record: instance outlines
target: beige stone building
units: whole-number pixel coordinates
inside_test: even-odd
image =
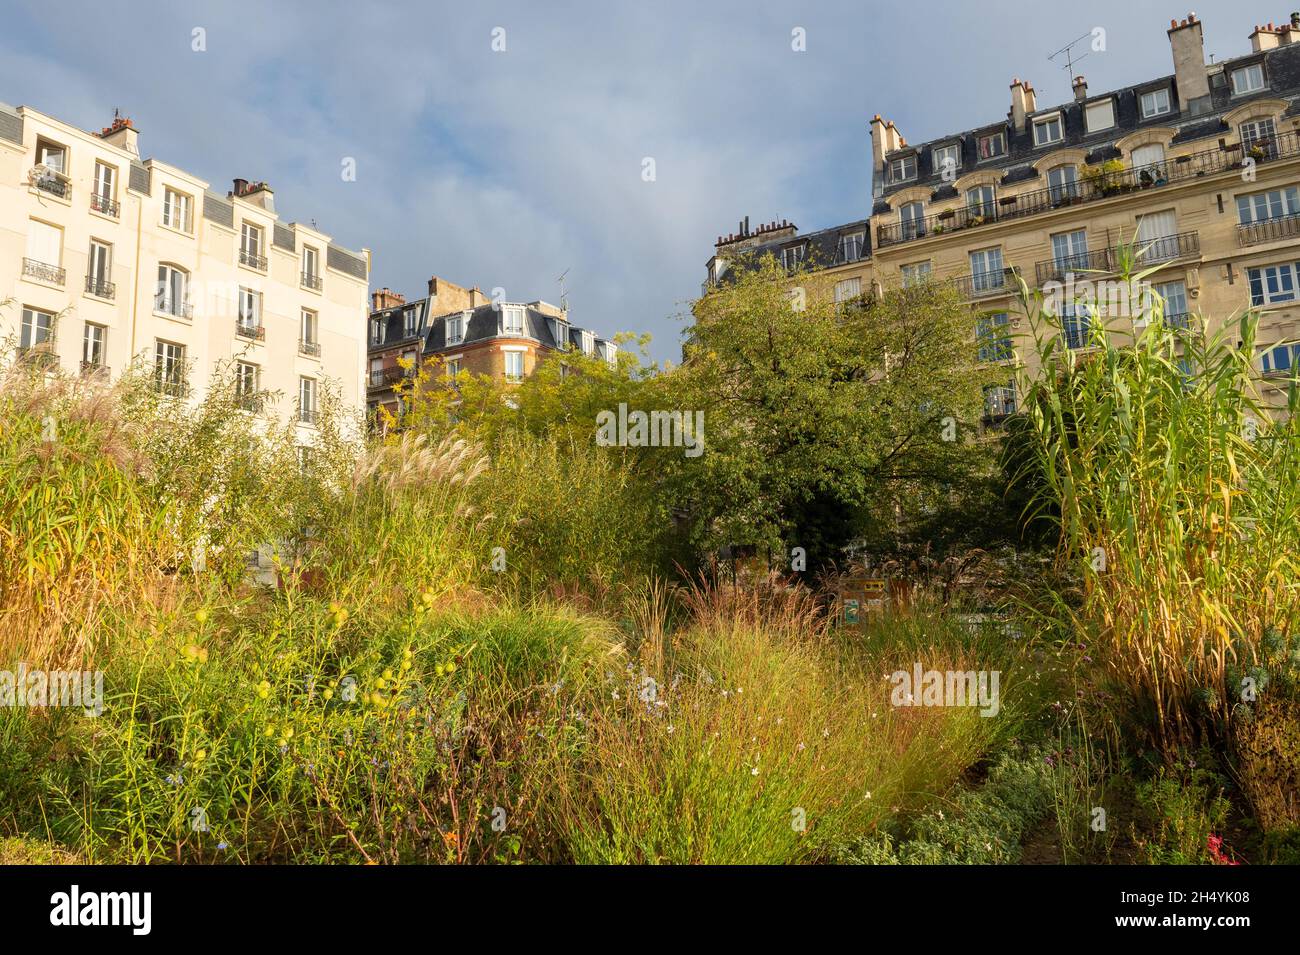
[[[708,266],[710,283],[721,279],[740,251],[769,252],[792,269],[808,264],[838,300],[920,282],[950,282],[972,306],[972,333],[980,360],[1007,365],[1009,383],[986,394],[988,417],[995,420],[1016,409],[1014,366],[1021,361],[1032,375],[1038,359],[1016,301],[1018,276],[1058,305],[1059,319],[1039,328],[1073,349],[1087,349],[1091,324],[1101,321],[1125,334],[1145,316],[1075,304],[1078,298],[1106,301],[1121,259],[1140,250],[1140,266],[1163,266],[1149,281],[1173,323],[1194,326],[1208,317],[1216,332],[1251,307],[1261,310],[1258,363],[1266,396],[1280,404],[1286,376],[1300,356],[1300,247],[1300,14],[1282,25],[1256,27],[1247,54],[1207,64],[1200,21],[1193,15],[1170,23],[1167,35],[1173,73],[1105,93],[1090,93],[1084,76],[1074,78],[1072,102],[1040,106],[1032,83],[1013,79],[1006,118],[911,145],[894,123],[877,115],[870,121],[874,193],[870,217],[802,236],[790,223],[775,223],[719,237]]]
[[[140,160],[137,131],[130,120],[117,119],[100,133],[86,132],[28,107],[0,107],[0,303],[0,338],[8,357],[88,375],[116,376],[134,362],[152,370],[156,387],[181,401],[202,398],[219,364],[234,371],[248,413],[296,423],[301,444],[310,446],[324,390],[336,390],[345,408],[359,415],[364,403],[369,253],[344,250],[317,228],[280,221],[270,187],[238,179],[224,195],[197,176],[154,159]]]

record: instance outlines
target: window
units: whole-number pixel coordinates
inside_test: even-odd
[[[861,281],[858,276],[837,282],[834,289],[834,302],[839,304],[851,301],[858,298],[861,293]]]
[[[993,362],[1013,358],[1009,318],[1007,313],[1001,312],[977,317],[976,330],[978,349],[978,359],[982,362]]]
[[[308,377],[300,377],[298,409],[298,417],[300,422],[311,424],[315,424],[317,419],[317,383],[315,379]]]
[[[1016,413],[1016,391],[1014,381],[1004,386],[993,385],[984,387],[985,411],[986,417],[990,419],[1000,419]]]
[[[1262,64],[1255,64],[1232,71],[1231,76],[1233,95],[1243,95],[1263,89],[1264,83]]]
[[[455,378],[459,373],[461,369],[461,361],[458,357],[451,359],[447,359],[445,365],[447,378]]]
[[[261,294],[248,288],[240,287],[238,295],[238,321],[240,330],[254,331],[261,326]]]
[[[967,190],[966,195],[967,209],[971,216],[993,217],[996,213],[995,192],[993,185],[981,185]]]
[[[61,228],[38,220],[30,220],[29,227],[27,249],[27,260],[45,266],[49,269],[58,270],[61,266],[61,254],[63,233]],[[49,280],[62,281],[53,276],[43,274],[38,276]]]
[[[315,248],[306,245],[303,250],[302,269],[302,279],[301,284],[311,289],[320,290],[322,284],[319,272],[319,251]]]
[[[86,368],[102,367],[105,363],[106,327],[95,323],[86,322],[83,333],[83,346],[82,365]]]
[[[591,355],[594,350],[594,333],[587,330],[581,330],[581,348],[584,354]]]
[[[319,354],[318,325],[318,316],[316,312],[310,309],[302,308],[300,312],[300,344],[306,347],[309,354]],[[315,346],[315,351],[311,351],[311,346]]]
[[[1168,89],[1158,89],[1141,94],[1141,114],[1144,119],[1164,114],[1170,112],[1170,98]]]
[[[184,396],[186,391],[185,374],[185,346],[161,340],[156,340],[155,355],[155,385],[161,392],[174,396]]]
[[[1177,257],[1179,253],[1178,247],[1176,217],[1174,210],[1166,210],[1138,216],[1138,229],[1137,246],[1141,261],[1149,263],[1172,259]]]
[[[617,365],[617,344],[611,341],[603,341],[602,346],[603,356],[610,365]]]
[[[158,270],[158,282],[155,299],[155,311],[178,317],[190,317],[190,308],[188,301],[188,273],[175,266],[168,264],[160,264]]]
[[[465,332],[469,319],[470,312],[465,312],[460,314],[447,316],[445,320],[445,345],[457,344],[463,341]]]
[[[261,227],[244,221],[241,228],[240,263],[259,270],[265,270],[268,265],[262,254],[263,247]]]
[[[902,284],[904,288],[914,287],[928,281],[931,275],[931,261],[901,265]]]
[[[1091,310],[1089,306],[1083,304],[1072,303],[1062,306],[1061,323],[1061,334],[1067,349],[1079,349],[1087,346],[1090,341],[1091,317]]]
[[[502,320],[501,329],[503,334],[510,335],[524,335],[524,308],[520,306],[502,306]]]
[[[1160,296],[1163,302],[1163,312],[1166,325],[1177,328],[1188,328],[1188,309],[1185,283],[1181,280],[1158,284],[1153,287],[1154,291]]]
[[[863,233],[854,233],[847,235],[841,236],[839,241],[838,262],[855,262],[861,258],[863,243]]]
[[[190,196],[167,187],[164,192],[163,215],[163,224],[168,227],[186,233],[190,233],[192,228],[192,200]]]
[[[990,134],[978,137],[978,156],[981,161],[998,157],[1005,155],[1005,138],[1002,132]]]
[[[1039,147],[1061,141],[1063,137],[1063,133],[1061,119],[1059,113],[1049,117],[1035,121],[1033,125],[1035,147]]]
[[[1243,149],[1254,158],[1276,158],[1275,125],[1271,118],[1242,123],[1239,132]]]
[[[890,182],[898,182],[913,179],[916,175],[916,156],[913,154],[892,160],[890,164]]]
[[[116,171],[114,167],[100,161],[96,161],[95,166],[91,204],[92,210],[114,217],[118,216],[118,205],[116,201]]]
[[[1140,181],[1147,183],[1165,179],[1164,163],[1165,159],[1165,150],[1163,144],[1154,143],[1134,148],[1130,155],[1130,162],[1133,169],[1138,171]]]
[[[1294,263],[1283,263],[1276,265],[1252,268],[1247,270],[1250,288],[1252,305],[1261,306],[1297,300],[1296,267]]]
[[[782,250],[782,262],[784,267],[789,271],[797,269],[804,259],[805,246],[802,243],[801,244],[788,247]]]
[[[37,309],[24,307],[22,314],[22,323],[20,345],[23,350],[31,349],[39,345],[52,341],[55,318],[53,313]]]
[[[521,381],[523,377],[523,363],[524,353],[521,351],[508,351],[504,353],[504,368],[505,376],[507,381],[516,382]]]
[[[37,144],[36,157],[37,164],[46,166],[53,172],[61,175],[66,174],[68,166],[67,161],[67,149],[63,145],[40,139]]]
[[[1078,194],[1077,181],[1077,168],[1071,164],[1051,168],[1048,172],[1049,193],[1052,203],[1058,204],[1068,199],[1076,198]]]
[[[415,306],[407,309],[403,312],[404,328],[404,337],[410,337],[416,334],[418,329],[419,307]]]
[[[1086,231],[1081,229],[1065,233],[1058,233],[1051,236],[1054,266],[1057,270],[1064,272],[1088,267],[1088,253]]]
[[[87,268],[86,291],[103,298],[112,298],[114,290],[110,279],[111,273],[111,245],[99,240],[91,239]]]
[[[925,236],[924,207],[922,202],[917,201],[905,204],[900,208],[899,212],[902,229],[902,238],[907,239],[913,239]]]
[[[947,171],[949,175],[961,167],[960,156],[960,144],[948,144],[934,149],[932,153],[933,171],[938,174],[942,175]]]
[[[1245,225],[1262,221],[1300,214],[1300,195],[1295,186],[1270,191],[1236,197],[1240,225]]]
[[[259,380],[259,369],[257,365],[239,360],[236,366],[236,397],[240,407],[245,410],[252,411],[260,410],[258,407],[257,396]]]
[[[569,327],[567,322],[558,318],[552,318],[551,321],[553,338],[557,348],[564,349],[568,347],[569,341]]]
[[[1290,373],[1293,369],[1300,370],[1300,344],[1284,344],[1268,347],[1261,350],[1261,371],[1265,374],[1275,374]]]
[[[384,373],[383,372],[383,359],[380,357],[370,359],[370,378],[369,382],[371,386],[378,386],[383,384]]]
[[[1111,128],[1115,125],[1113,100],[1107,99],[1087,105],[1085,109],[1087,129],[1089,133],[1095,132]]]
[[[386,321],[381,317],[371,319],[371,331],[370,340],[372,345],[380,344],[384,343],[386,336]]]
[[[974,251],[969,254],[973,288],[975,292],[985,292],[999,289],[1004,283],[1004,275],[1002,251],[1000,247]]]

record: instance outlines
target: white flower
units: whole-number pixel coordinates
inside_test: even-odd
[[[759,773],[759,768],[756,766],[754,766],[751,771],[751,775],[757,776]]]

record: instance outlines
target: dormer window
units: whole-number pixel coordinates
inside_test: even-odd
[[[1063,130],[1060,113],[1058,113],[1034,121],[1033,127],[1035,147],[1039,147],[1059,142],[1063,139]]]
[[[595,345],[595,338],[593,332],[586,330],[581,330],[581,347],[584,354],[591,355],[594,353]]]
[[[1001,132],[997,132],[978,137],[977,143],[978,149],[978,157],[981,161],[1002,156],[1006,153],[1005,142],[1005,135]]]
[[[445,318],[445,345],[451,345],[457,344],[463,341],[469,318],[469,312],[464,312],[459,314],[450,315]]]
[[[1115,124],[1113,99],[1105,99],[1086,106],[1086,120],[1088,133],[1092,133],[1112,128]]]
[[[404,310],[404,337],[410,337],[415,335],[418,329],[419,306]]]
[[[899,182],[914,179],[916,175],[916,156],[913,154],[892,160],[890,167],[890,182]]]
[[[603,356],[608,363],[612,365],[616,364],[617,345],[609,341],[603,341],[601,345]]]
[[[1143,120],[1168,113],[1171,109],[1169,89],[1158,89],[1141,94],[1141,112]]]
[[[803,244],[788,247],[782,250],[782,261],[783,265],[786,269],[791,271],[798,268],[803,261],[804,257],[805,248]]]
[[[1264,81],[1262,65],[1257,63],[1231,72],[1231,78],[1233,95],[1243,95],[1264,89]]]
[[[847,235],[841,236],[839,242],[838,258],[840,262],[857,262],[861,257],[864,237],[863,233],[854,233]]]
[[[503,334],[512,335],[524,335],[524,306],[503,306],[501,311],[502,321],[501,327]]]
[[[384,318],[381,317],[371,320],[371,332],[370,339],[372,345],[383,344],[385,339],[385,322]]]
[[[949,176],[961,167],[959,145],[954,143],[937,147],[932,151],[933,172],[942,176],[946,173]]]
[[[554,339],[558,348],[563,349],[567,348],[569,344],[569,326],[566,320],[557,318],[551,318],[553,340]]]

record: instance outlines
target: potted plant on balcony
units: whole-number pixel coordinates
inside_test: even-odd
[[[938,218],[941,220],[947,220],[953,218],[955,215],[955,210],[951,209],[945,209],[938,214]]]

